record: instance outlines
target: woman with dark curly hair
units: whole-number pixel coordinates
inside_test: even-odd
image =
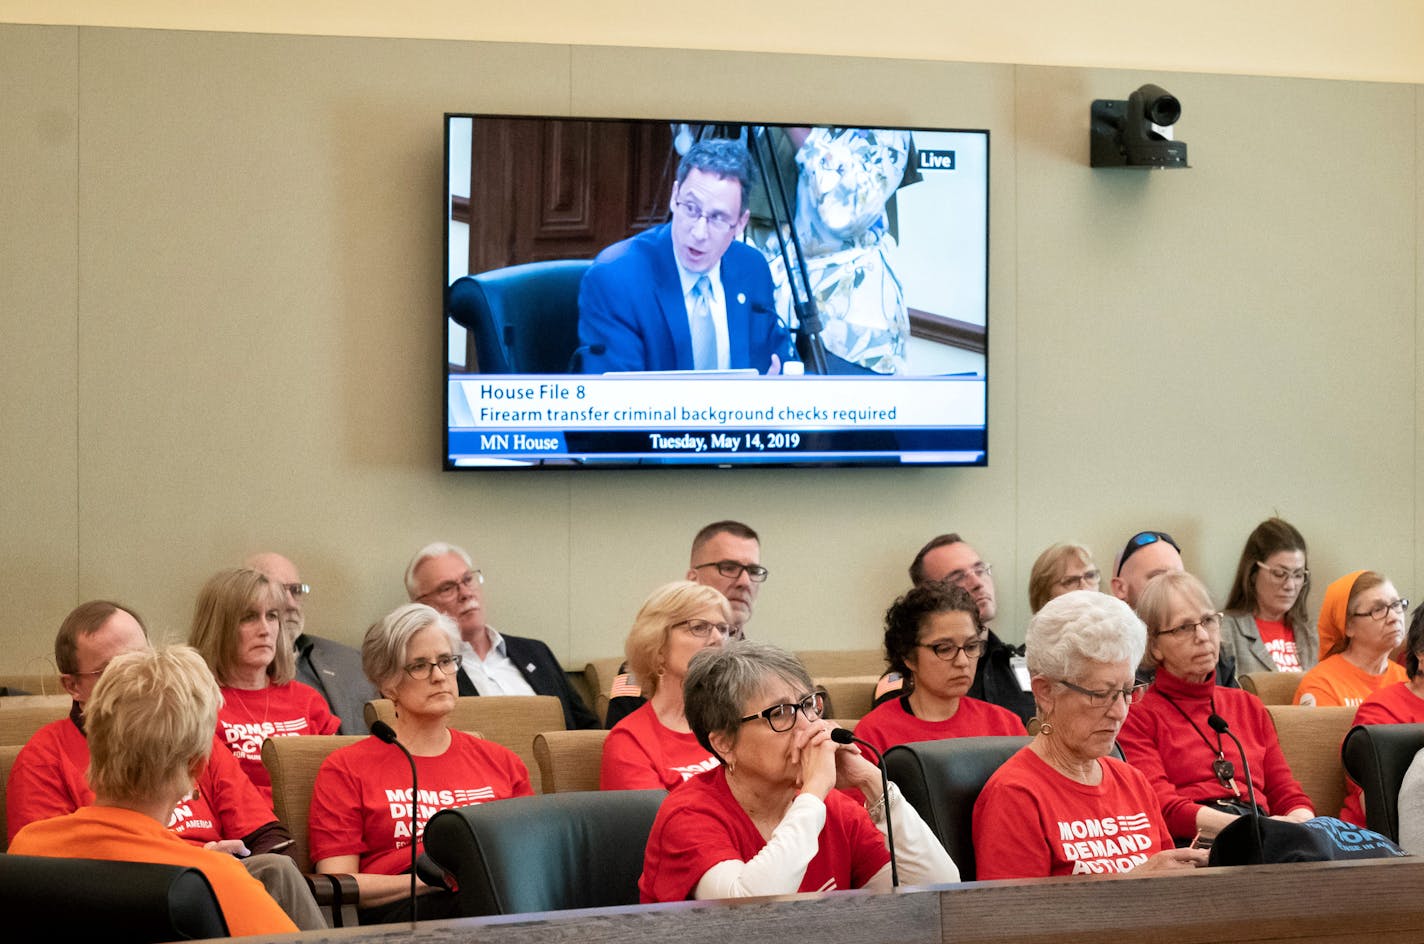
[[[884,644],[890,667],[905,679],[903,694],[876,707],[856,725],[855,735],[883,751],[896,744],[970,736],[1027,734],[1022,721],[1012,711],[966,695],[974,679],[977,663],[985,648],[986,633],[973,598],[959,586],[931,583],[916,587],[898,599],[886,610]]]

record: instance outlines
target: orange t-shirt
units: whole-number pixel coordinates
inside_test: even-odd
[[[1390,684],[1407,681],[1407,673],[1403,667],[1392,661],[1387,663],[1385,671],[1378,675],[1368,673],[1349,662],[1342,652],[1325,659],[1304,675],[1297,689],[1293,703],[1299,705],[1357,707],[1376,690]]]
[[[210,882],[232,936],[298,932],[294,923],[237,859],[227,854],[199,848],[187,842],[155,820],[139,812],[115,807],[88,806],[66,815],[28,824],[16,834],[8,849],[11,854],[155,863],[198,868]]]

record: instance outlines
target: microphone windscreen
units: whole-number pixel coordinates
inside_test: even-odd
[[[1215,731],[1220,734],[1226,733],[1228,729],[1228,725],[1225,719],[1213,712],[1208,716],[1208,725]]]
[[[848,745],[853,743],[854,737],[851,731],[846,729],[838,727],[831,729],[831,738],[835,743]]]
[[[371,734],[387,744],[394,744],[397,740],[397,735],[393,728],[387,723],[378,719],[371,725],[370,730]]]

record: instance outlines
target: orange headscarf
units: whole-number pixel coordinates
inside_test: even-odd
[[[1348,619],[1348,604],[1350,593],[1358,577],[1366,571],[1358,570],[1341,577],[1330,583],[1326,589],[1318,620],[1319,647],[1319,657],[1322,662],[1345,638],[1345,626]]]

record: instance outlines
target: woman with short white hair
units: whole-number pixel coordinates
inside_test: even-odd
[[[1145,644],[1145,629],[1126,604],[1112,596],[1090,590],[1076,590],[1048,601],[1031,620],[1026,637],[1026,659],[1037,709],[1037,732],[1032,741],[1006,761],[987,782],[973,810],[973,833],[977,879],[1025,878],[1055,875],[1112,874],[1189,868],[1206,863],[1202,850],[1175,849],[1150,784],[1140,772],[1109,755],[1131,706],[1142,694],[1134,674]],[[1100,824],[1112,822],[1111,836]]]

